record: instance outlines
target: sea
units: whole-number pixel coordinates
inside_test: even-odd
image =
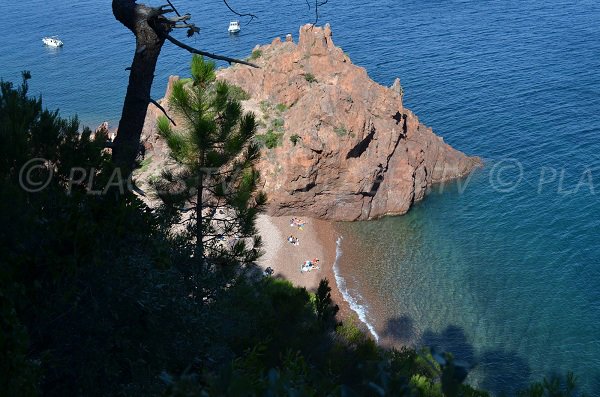
[[[374,1],[331,0],[318,8],[318,24],[331,23],[334,41],[378,83],[390,86],[397,76],[402,80],[405,105],[456,149],[481,157],[485,165],[467,178],[435,187],[405,215],[366,222],[335,224],[339,234],[335,275],[342,292],[381,344],[431,346],[438,352],[448,351],[470,368],[469,383],[492,390],[495,395],[511,394],[544,376],[574,371],[582,391],[600,397],[600,3],[594,0]],[[18,82],[22,70],[32,71],[31,94],[42,95],[46,106],[66,116],[78,115],[83,124],[95,127],[105,120],[117,127],[134,49],[133,35],[114,19],[109,1],[34,0],[26,2],[4,2],[0,19],[4,34],[0,60],[0,79]],[[180,13],[190,13],[202,32],[186,42],[203,50],[236,57],[247,57],[255,46],[291,32],[297,39],[299,25],[316,21],[315,3],[296,0],[278,2],[229,0],[229,4],[241,13],[252,12],[257,19],[235,17],[222,1],[173,0]],[[153,96],[162,98],[169,74],[187,75],[190,55],[166,43],[157,68]],[[57,34],[66,44],[58,50],[42,46],[41,37]],[[240,18],[243,31],[234,37],[227,34],[228,21]]]

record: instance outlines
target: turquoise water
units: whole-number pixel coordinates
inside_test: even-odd
[[[379,338],[412,344],[427,343],[449,350],[475,366],[470,380],[498,392],[510,392],[547,373],[574,370],[588,394],[600,395],[600,174],[600,10],[595,2],[487,2],[478,5],[468,2],[437,2],[426,7],[416,2],[402,6],[407,16],[395,45],[385,45],[388,39],[380,38],[369,48],[383,47],[373,75],[385,70],[397,71],[407,92],[407,104],[452,145],[486,160],[486,166],[467,181],[436,188],[406,216],[339,226],[343,235],[342,254],[338,269],[350,294],[363,309]]]
[[[600,5],[594,1],[405,1],[375,0],[370,2],[330,1],[322,10],[322,21],[332,23],[335,41],[378,82],[388,85],[399,76],[405,89],[405,103],[452,146],[485,159],[486,167],[460,183],[437,187],[405,216],[364,223],[338,225],[343,236],[339,272],[352,299],[364,308],[364,316],[382,341],[434,344],[475,365],[470,380],[500,393],[554,371],[575,370],[588,394],[600,395],[600,189]],[[60,107],[64,114],[77,114],[89,125],[118,120],[133,48],[132,36],[112,18],[109,2],[37,1],[4,4],[0,18],[5,34],[0,59],[0,78],[15,80],[23,68],[33,71],[32,92],[42,94],[50,108]],[[231,15],[220,1],[204,2],[178,0],[174,4],[195,15],[203,31],[189,43],[207,50],[245,57],[255,44],[270,42],[273,37],[291,32],[297,37],[298,26],[314,18],[302,0],[275,4],[269,1],[231,2],[236,7],[256,13],[260,17],[234,38],[225,33]],[[154,97],[163,96],[167,75],[186,72],[189,55],[167,45],[158,66]],[[52,51],[41,46],[41,35],[59,34],[66,46]]]

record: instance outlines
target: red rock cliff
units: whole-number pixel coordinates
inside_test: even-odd
[[[264,150],[259,166],[264,189],[269,199],[268,212],[273,215],[303,215],[332,220],[353,220],[377,218],[385,215],[406,213],[414,202],[422,199],[429,185],[466,175],[479,164],[479,159],[469,157],[447,145],[402,104],[402,95],[398,80],[391,88],[384,87],[371,80],[364,69],[353,64],[340,48],[334,46],[330,26],[322,28],[306,25],[300,29],[299,42],[276,39],[269,45],[255,48],[259,69],[238,65],[220,71],[217,76],[243,88],[252,98],[244,102],[245,108],[256,112],[263,125],[262,132],[274,129],[280,132],[279,147]]]

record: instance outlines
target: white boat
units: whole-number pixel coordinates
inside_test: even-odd
[[[237,21],[231,21],[228,28],[229,33],[236,33],[240,32],[241,29],[239,21],[235,20]]]
[[[42,39],[43,43],[47,46],[54,47],[61,47],[63,46],[63,42],[56,36],[51,36],[53,37],[45,37]]]

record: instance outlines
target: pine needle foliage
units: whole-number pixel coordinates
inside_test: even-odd
[[[163,171],[161,179],[154,182],[158,195],[166,206],[180,211],[178,223],[185,224],[187,233],[194,242],[195,257],[214,262],[226,260],[248,263],[258,259],[261,242],[254,225],[256,216],[266,202],[265,195],[255,190],[258,175],[253,166],[259,157],[259,147],[252,141],[256,128],[255,116],[251,113],[244,113],[234,89],[227,82],[216,80],[215,63],[204,60],[202,56],[193,56],[191,64],[191,81],[179,81],[174,84],[169,103],[182,123],[182,128],[174,129],[167,117],[160,117],[157,125],[159,133],[165,140],[170,150],[170,155],[176,166]]]

